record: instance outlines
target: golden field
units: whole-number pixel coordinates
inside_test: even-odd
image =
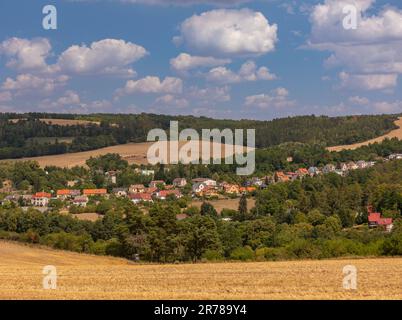
[[[395,125],[396,125],[400,128],[391,131],[388,133],[382,136],[363,142],[350,145],[346,145],[330,147],[326,148],[330,151],[334,151],[338,152],[344,150],[354,150],[360,147],[370,145],[368,144],[380,143],[386,139],[399,138],[397,139],[402,140],[402,117],[399,117],[397,121],[395,121]]]
[[[95,157],[111,153],[117,153],[130,164],[148,164],[147,154],[149,149],[155,142],[145,142],[143,143],[129,143],[121,145],[112,146],[94,150],[81,152],[55,155],[43,156],[18,159],[19,160],[1,160],[4,161],[24,161],[33,160],[38,162],[41,167],[52,166],[71,168],[75,166],[85,166],[86,161],[91,157]],[[190,142],[180,141],[179,144],[179,149],[188,143],[199,144],[200,154],[191,155],[191,159],[199,159],[207,150],[202,150],[202,143],[199,141],[194,141]],[[221,154],[224,155],[226,146],[225,144],[217,143],[211,143],[210,148],[211,148],[210,155],[212,152],[213,148],[221,148]],[[170,144],[167,142],[167,152],[170,153]],[[235,150],[227,155],[236,154]],[[246,151],[248,149],[244,148],[242,150]]]
[[[159,265],[133,264],[123,259],[92,256],[41,248],[0,241],[0,299],[402,299],[402,258],[376,259],[354,259],[311,261],[271,262],[196,264]],[[358,288],[354,292],[342,288],[342,268],[348,264],[354,264],[358,270]],[[56,290],[46,290],[42,288],[42,270],[45,265],[53,265],[57,267],[58,279]]]
[[[221,213],[222,209],[238,210],[239,206],[240,198],[235,198],[237,199],[227,199],[211,200],[207,200],[207,202],[211,203],[214,207],[218,213]],[[255,199],[253,198],[248,198],[247,201],[248,209],[251,209],[255,207]],[[201,206],[204,201],[193,200],[190,204],[189,206],[194,206],[200,208],[201,208]]]
[[[44,119],[39,119],[40,121],[45,123],[48,124],[63,126],[85,125],[89,125],[93,124],[96,125],[100,125],[100,121],[77,120],[73,119],[46,119],[42,118]],[[13,123],[18,123],[18,121],[23,120],[27,120],[25,119],[10,119],[9,121]]]

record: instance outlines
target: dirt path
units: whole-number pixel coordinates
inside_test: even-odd
[[[392,131],[382,136],[363,142],[350,145],[346,145],[329,147],[327,149],[330,151],[334,151],[338,152],[344,150],[354,150],[360,147],[369,145],[377,142],[381,142],[387,138],[390,139],[395,138],[399,138],[397,139],[402,140],[402,117],[399,117],[395,122],[395,123],[399,128]]]

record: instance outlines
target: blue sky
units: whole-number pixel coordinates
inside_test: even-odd
[[[236,119],[267,119],[304,114],[317,114],[334,115],[402,112],[401,76],[402,70],[402,6],[401,1],[363,0],[262,0],[258,1],[236,0],[76,0],[45,1],[17,0],[1,0],[0,5],[0,112],[14,112],[37,111],[75,113],[128,113],[149,112],[165,114],[187,114]],[[42,8],[50,4],[57,8],[58,30],[44,30]],[[342,26],[345,15],[342,8],[352,4],[356,9],[357,29],[347,30]]]

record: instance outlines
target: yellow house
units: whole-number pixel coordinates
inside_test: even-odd
[[[234,184],[225,184],[223,187],[224,192],[230,194],[239,194],[240,192],[240,187],[238,185]]]

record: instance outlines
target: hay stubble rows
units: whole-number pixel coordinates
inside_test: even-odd
[[[386,299],[402,299],[402,258],[378,259],[357,259],[310,261],[234,263],[161,265],[143,264],[134,264],[122,259],[92,256],[27,246],[6,242],[0,242],[0,299]],[[347,264],[354,264],[358,269],[358,291],[349,291],[342,288],[342,268]],[[57,266],[58,276],[58,290],[43,290],[42,285],[42,267],[49,264]]]

